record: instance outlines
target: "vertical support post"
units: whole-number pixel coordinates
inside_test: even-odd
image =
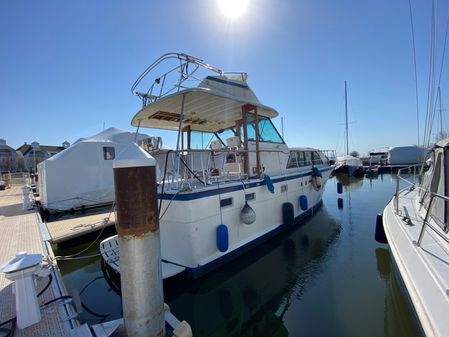
[[[242,106],[242,115],[243,133],[244,163],[244,174],[246,174],[249,178],[250,173],[249,172],[249,160],[248,145],[248,141],[247,120],[247,111],[246,106]]]
[[[257,107],[254,107],[254,118],[255,130],[256,150],[256,174],[259,179],[261,176],[260,154],[259,147],[259,131],[258,116]]]
[[[191,148],[191,126],[189,125],[185,128],[187,132],[187,150],[190,150]]]
[[[184,151],[184,128],[181,133],[181,151]]]
[[[421,229],[417,244],[418,248],[421,245],[425,230],[426,225],[428,224],[429,218],[431,212],[431,208],[433,203],[434,198],[434,194],[431,192],[430,200],[429,203],[427,211],[423,222],[422,229]]]
[[[141,149],[134,143],[119,154],[113,164],[114,172],[115,195],[117,211],[117,229],[120,252],[120,273],[124,324],[127,337],[154,336],[165,336],[165,328],[160,239],[158,212],[155,159]]]
[[[183,139],[182,129],[183,124],[184,112],[185,103],[185,99],[186,93],[182,94],[181,109],[179,117],[179,121],[178,132],[176,147],[176,171],[174,175],[173,180],[178,180],[179,176],[180,160],[180,158],[182,154],[180,150],[180,143]]]
[[[399,210],[399,182],[400,178],[399,177],[400,173],[400,169],[397,175],[396,189],[395,198],[395,209],[397,213]]]
[[[235,123],[235,130],[236,136],[240,138],[241,140],[241,120],[236,120]]]

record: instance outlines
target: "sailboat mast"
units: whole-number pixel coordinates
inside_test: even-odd
[[[345,123],[346,129],[345,127],[346,135],[346,155],[349,155],[348,136],[348,118],[347,101],[347,83],[345,79]]]
[[[439,109],[440,125],[440,133],[439,137],[443,138],[443,124],[442,115],[441,98],[441,91],[439,86],[438,88],[439,105]]]

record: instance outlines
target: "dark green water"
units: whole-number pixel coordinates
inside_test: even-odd
[[[175,278],[164,283],[165,302],[169,304],[173,313],[181,320],[186,320],[191,326],[195,336],[396,336],[418,337],[418,330],[408,303],[392,268],[387,246],[374,241],[375,218],[377,213],[381,212],[395,191],[396,179],[394,175],[384,175],[372,180],[365,178],[346,183],[342,196],[344,207],[340,210],[337,205],[336,178],[332,178],[327,184],[323,199],[324,205],[316,214],[297,229],[280,236],[197,281]],[[79,290],[85,308],[81,315],[82,319],[92,324],[104,320],[111,320],[121,316],[121,305],[118,279],[105,268],[99,257],[81,260],[59,262],[67,288]],[[86,244],[59,252],[66,255],[82,250]],[[97,245],[84,254],[89,255],[99,252]]]

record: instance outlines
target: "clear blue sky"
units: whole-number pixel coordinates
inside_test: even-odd
[[[139,74],[155,59],[165,52],[184,52],[198,57],[226,71],[246,71],[249,75],[249,84],[263,103],[277,109],[284,118],[284,133],[290,146],[309,146],[343,151],[344,123],[344,80],[349,81],[350,149],[364,153],[375,147],[417,144],[416,111],[412,45],[408,0],[252,0],[245,14],[232,22],[224,16],[215,0],[90,1],[16,1],[0,2],[0,136],[13,148],[35,140],[42,144],[55,145],[97,133],[103,129],[103,124],[131,130],[130,120],[140,107],[140,101],[130,93],[130,87]],[[422,128],[426,104],[429,63],[431,0],[412,0],[417,48],[421,122]],[[448,5],[448,0],[438,2],[437,65],[440,66]],[[441,86],[443,93],[443,109],[449,105],[449,65],[445,64]],[[151,130],[152,134],[164,136],[167,144],[174,144],[174,137],[168,138],[159,131]],[[280,117],[274,123],[280,125]]]

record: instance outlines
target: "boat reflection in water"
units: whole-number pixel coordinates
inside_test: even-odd
[[[291,299],[296,301],[300,299],[308,285],[312,285],[320,270],[322,261],[331,245],[339,235],[341,226],[331,219],[324,207],[301,227],[262,245],[229,264],[197,280],[190,280],[180,277],[164,280],[165,301],[176,316],[185,319],[191,326],[195,336],[287,336],[288,332],[283,322],[283,316],[289,308]],[[105,277],[115,291],[119,291],[118,277],[111,277],[110,268],[105,268]]]
[[[349,176],[346,174],[335,174],[336,179],[339,183],[340,181],[344,187],[344,192],[350,191],[354,191],[362,187],[364,181],[363,177],[357,177]]]
[[[402,335],[410,337],[420,336],[418,323],[414,326],[408,323],[411,321],[415,321],[406,298],[397,279],[396,273],[392,272],[393,268],[389,251],[383,248],[376,248],[375,253],[376,257],[378,274],[381,279],[385,281],[386,289],[384,315],[384,336],[397,336]]]

